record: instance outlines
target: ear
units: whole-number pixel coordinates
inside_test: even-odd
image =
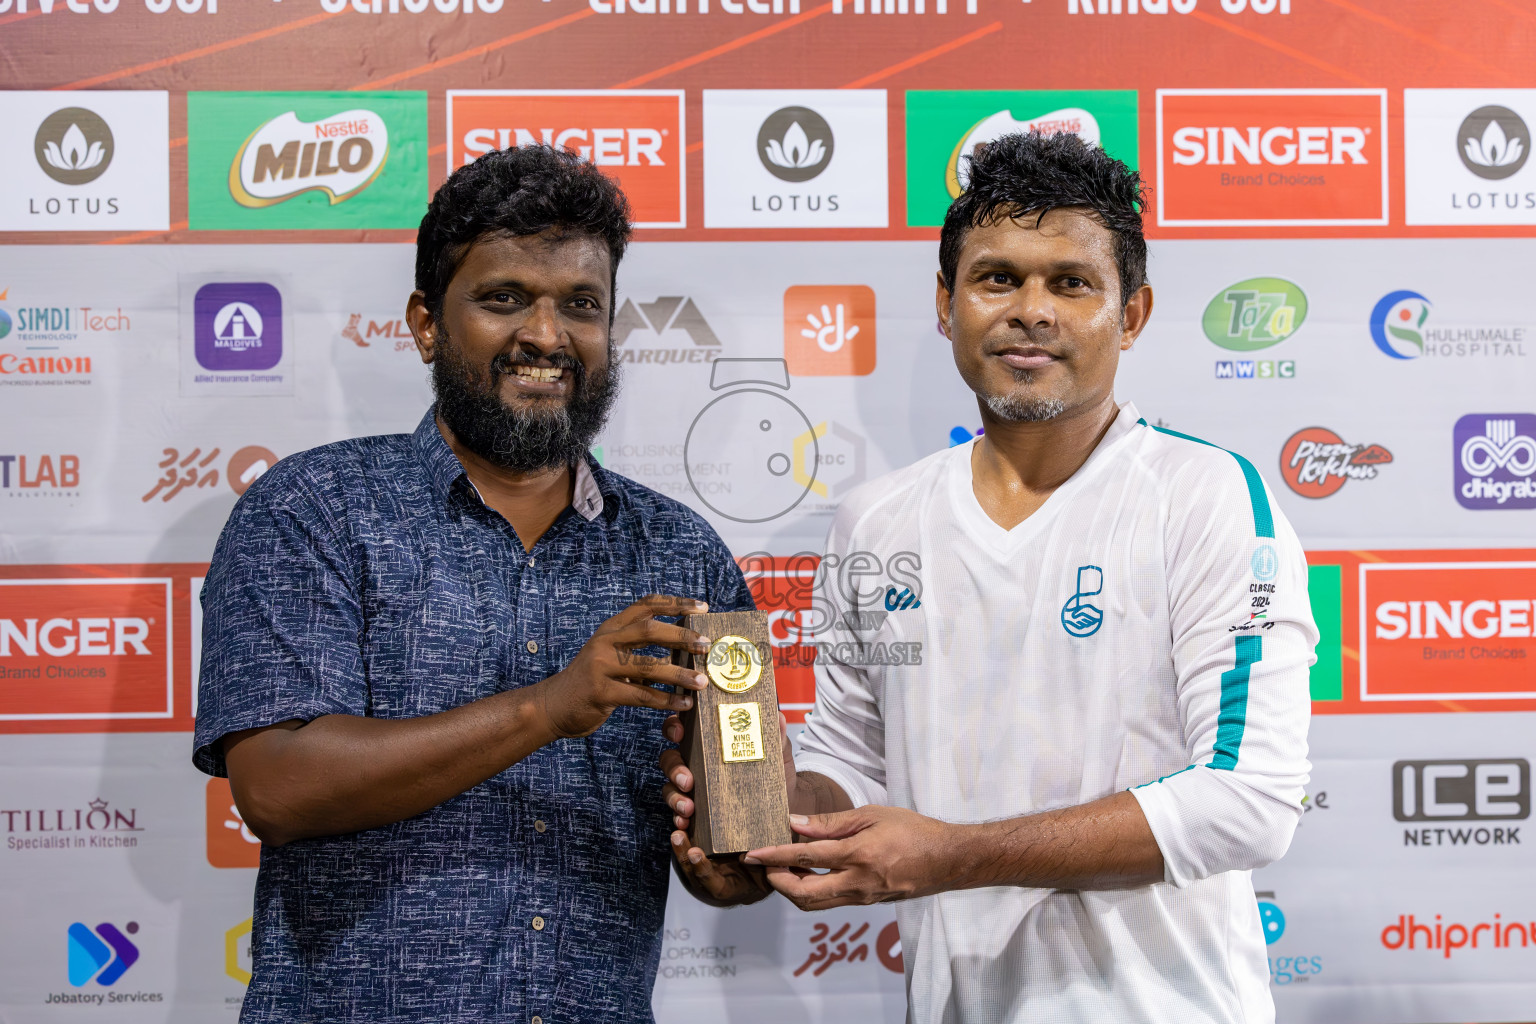
[[[950,290],[946,287],[941,273],[936,273],[935,310],[940,327],[946,337],[952,340],[950,326],[953,298]]]
[[[424,293],[418,290],[413,292],[408,300],[406,315],[406,323],[412,334],[423,363],[430,364],[435,359],[437,338],[437,325],[427,305]]]
[[[1130,350],[1149,320],[1153,306],[1153,291],[1150,285],[1143,284],[1131,297],[1124,306],[1122,316],[1122,335],[1120,346],[1121,351]]]

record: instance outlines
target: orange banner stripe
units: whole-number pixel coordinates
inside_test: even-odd
[[[1361,86],[1371,86],[1373,83],[1342,68],[1317,58],[1312,55],[1271,39],[1260,33],[1249,30],[1220,19],[1206,12],[1197,9],[1191,11],[1190,15],[1214,26],[1233,33],[1250,41],[1269,48],[1319,69]]]
[[[169,233],[174,233],[188,229],[189,224],[186,220],[173,223],[167,230],[154,230],[131,233],[104,240],[97,244],[126,244],[153,239]]]
[[[828,2],[818,7],[720,45],[617,84],[610,87],[614,89],[633,88],[748,45],[818,17],[831,11],[832,4]]]
[[[3,17],[0,17],[0,26],[2,26],[41,15],[43,12],[39,9],[23,13],[18,13]]]
[[[1531,11],[1523,9],[1508,0],[1487,0],[1485,1],[1493,4],[1516,15],[1529,20],[1536,21],[1536,14]]]
[[[431,62],[366,83],[350,87],[351,92],[375,89],[446,67],[566,26],[595,14],[594,10],[587,8],[521,31],[491,42],[477,46]]]
[[[1002,22],[998,21],[926,51],[921,52],[893,65],[850,82],[841,87],[847,89],[858,89],[892,76],[971,43],[1003,28]]]
[[[276,26],[183,53],[108,73],[54,87],[57,90],[83,89],[190,61],[309,26],[337,16],[342,12],[334,14],[322,12],[293,22]]]
[[[1441,41],[1433,36],[1406,27],[1388,17],[1360,7],[1348,0],[1324,0],[1329,3],[1361,18],[1373,22],[1425,45],[1454,57],[1510,84],[1523,84],[1521,80],[1486,64],[1476,58]]]

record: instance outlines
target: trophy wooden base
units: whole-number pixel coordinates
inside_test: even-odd
[[[693,708],[680,715],[686,732],[680,749],[694,779],[693,843],[712,858],[792,842],[778,720],[778,705],[766,614],[759,611],[683,615],[680,624],[712,639],[708,655],[676,652],[673,660],[704,673],[710,679],[703,691],[685,691],[695,698]]]

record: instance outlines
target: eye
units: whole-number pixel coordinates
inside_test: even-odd
[[[988,275],[988,282],[1000,286],[1010,286],[1013,282],[1013,278],[1009,274],[999,271]]]
[[[500,304],[511,304],[517,301],[516,296],[507,291],[497,291],[490,294],[489,297],[492,302]]]
[[[1074,275],[1068,275],[1062,279],[1062,286],[1070,290],[1080,290],[1089,287],[1087,282],[1083,279]]]
[[[571,304],[577,308],[585,310],[595,310],[599,308],[598,303],[590,297],[583,296],[573,299]]]

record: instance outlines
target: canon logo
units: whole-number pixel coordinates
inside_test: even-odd
[[[569,149],[597,166],[640,166],[666,166],[660,151],[663,144],[663,132],[653,128],[568,128],[561,130],[550,128],[539,129],[537,137],[529,128],[501,129],[480,128],[467,131],[462,142],[466,151],[477,156],[514,145],[521,147],[540,144]]]
[[[54,618],[41,622],[36,618],[24,619],[19,627],[16,620],[0,618],[0,657],[24,656],[37,657],[40,652],[51,657],[80,656],[122,656],[131,649],[134,654],[147,655],[151,654],[145,642],[149,633],[149,622],[142,617],[83,617],[78,619]]]
[[[1187,126],[1173,132],[1173,163],[1180,165],[1233,165],[1240,162],[1250,165],[1286,165],[1367,164],[1370,160],[1363,154],[1368,129],[1355,126],[1272,127],[1266,130],[1257,127]]]
[[[1406,637],[1410,639],[1469,638],[1477,639],[1533,637],[1532,625],[1536,602],[1525,599],[1514,600],[1435,601],[1383,601],[1375,609],[1375,636],[1380,639],[1393,640]]]

